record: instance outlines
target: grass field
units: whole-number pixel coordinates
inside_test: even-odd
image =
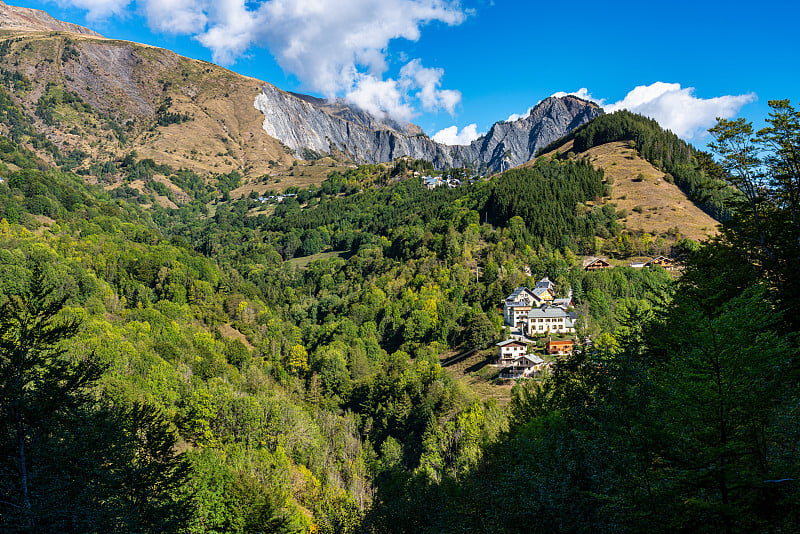
[[[491,355],[495,353],[495,349],[488,349],[479,352],[455,364],[443,368],[444,372],[467,387],[478,395],[481,400],[495,399],[501,406],[510,403],[512,383],[496,384],[492,382],[498,373],[497,369],[488,363]]]
[[[307,268],[310,263],[317,260],[330,259],[338,257],[345,258],[349,257],[349,252],[331,251],[329,252],[325,252],[303,257],[292,258],[286,262],[295,267],[301,269]]]

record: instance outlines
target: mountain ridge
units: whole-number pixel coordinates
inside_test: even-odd
[[[311,160],[328,155],[358,163],[385,163],[404,156],[432,161],[437,168],[469,166],[492,172],[502,171],[530,160],[537,150],[603,112],[596,105],[571,97],[545,99],[528,117],[512,122],[496,122],[486,134],[469,145],[442,145],[430,139],[418,126],[372,115],[340,99],[330,100],[284,91],[267,82],[238,74],[206,62],[185,58],[173,52],[143,44],[105,38],[87,28],[55,20],[44,12],[0,4],[0,28],[5,29],[6,43],[0,67],[28,79],[29,90],[14,92],[14,99],[33,117],[37,128],[64,151],[86,153],[94,159],[120,159],[132,151],[159,163],[206,173],[235,171],[253,178],[290,166],[294,159]],[[50,88],[55,83],[69,99],[87,104],[95,112],[67,110]],[[98,130],[113,130],[112,136]],[[40,116],[45,108],[47,119]],[[43,34],[44,30],[60,33]]]
[[[421,132],[409,135],[408,131],[379,121],[380,128],[365,128],[361,117],[365,112],[349,107],[355,118],[330,113],[314,99],[281,90],[270,84],[265,84],[254,105],[265,115],[264,127],[268,134],[278,139],[302,158],[304,151],[329,154],[342,151],[361,163],[378,163],[390,161],[402,156],[430,160],[437,168],[473,166],[496,172],[509,169],[532,159],[538,150],[602,113],[598,106],[573,96],[550,97],[537,104],[528,116],[511,122],[501,121],[494,123],[487,133],[467,145],[445,145],[432,140]]]
[[[28,8],[16,6],[11,6],[0,0],[0,28],[21,31],[65,31],[67,32],[102,37],[102,35],[88,28],[79,25],[58,20],[53,17],[44,11]]]

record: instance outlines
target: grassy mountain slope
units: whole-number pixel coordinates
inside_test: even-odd
[[[261,127],[263,115],[253,107],[253,101],[263,82],[237,74],[212,64],[182,57],[169,51],[139,44],[70,33],[3,31],[0,35],[0,67],[9,75],[19,74],[23,80],[14,87],[13,98],[35,121],[35,126],[65,152],[84,151],[92,161],[117,159],[135,150],[140,158],[151,158],[157,163],[204,173],[224,173],[236,171],[245,176],[259,176],[293,161],[280,143],[266,134]]]
[[[578,158],[586,158],[595,166],[603,169],[607,183],[611,184],[611,195],[603,203],[614,203],[619,211],[625,212],[626,216],[617,221],[630,231],[644,231],[654,235],[665,234],[677,227],[683,237],[695,240],[702,240],[717,233],[718,222],[694,204],[678,186],[664,179],[665,173],[660,171],[639,155],[631,142],[622,141],[606,143],[578,153],[573,152],[573,141],[570,140],[554,150],[543,155],[551,158],[556,152],[566,155],[573,155]]]

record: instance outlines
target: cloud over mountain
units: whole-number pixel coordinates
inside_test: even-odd
[[[378,116],[386,114],[396,119],[410,120],[419,108],[429,111],[444,110],[452,114],[461,97],[461,92],[440,88],[443,69],[425,68],[419,59],[408,61],[396,79],[386,77],[390,42],[395,39],[418,40],[425,25],[435,22],[458,26],[468,16],[457,0],[276,0],[257,1],[237,0],[93,0],[58,0],[86,10],[90,19],[122,15],[127,10],[136,9],[144,15],[153,30],[165,33],[191,35],[212,51],[214,60],[222,64],[231,64],[255,45],[268,48],[282,68],[296,76],[309,90],[331,97],[344,96],[364,109]]]
[[[447,128],[442,129],[432,136],[433,140],[439,143],[447,145],[467,145],[484,134],[477,131],[477,124],[473,123],[464,127],[460,132],[458,127],[454,125]]]

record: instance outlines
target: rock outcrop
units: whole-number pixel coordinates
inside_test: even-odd
[[[310,153],[326,153],[343,152],[361,163],[382,163],[404,156],[432,161],[437,168],[471,166],[499,172],[531,160],[538,149],[562,137],[575,128],[601,114],[602,110],[594,104],[572,96],[559,98],[551,97],[539,103],[528,116],[512,122],[496,122],[487,133],[468,145],[449,146],[435,142],[421,132],[418,127],[377,120],[365,112],[341,102],[332,103],[311,97],[285,92],[267,83],[253,104],[265,115],[264,130],[290,148],[301,158]]]

